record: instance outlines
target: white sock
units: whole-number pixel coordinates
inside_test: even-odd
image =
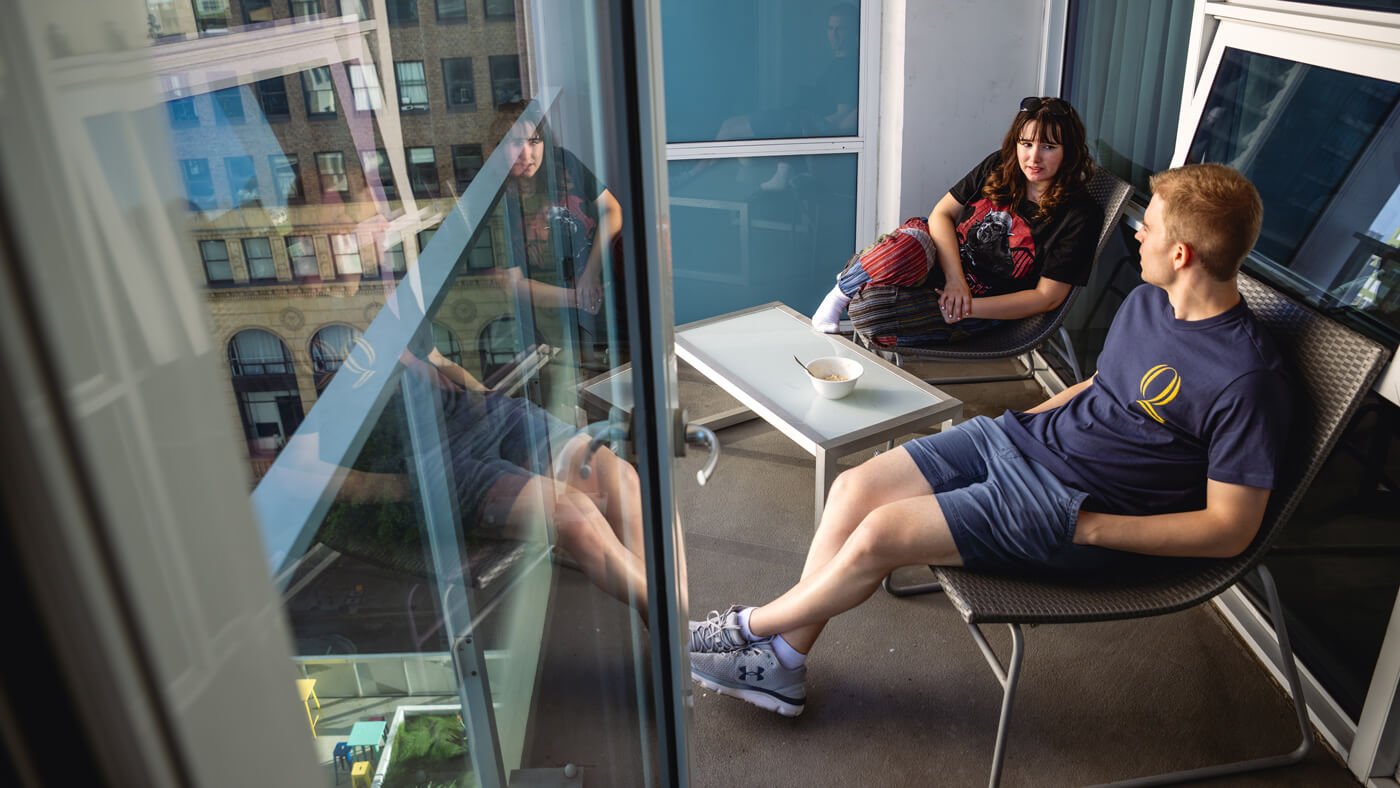
[[[792,670],[805,664],[807,654],[798,651],[780,635],[773,637],[771,642],[776,657],[783,667]]]
[[[738,612],[738,620],[741,632],[745,639],[751,642],[763,639],[754,635],[749,626],[749,620],[754,607],[750,606],[744,608]]]
[[[823,333],[838,333],[841,314],[845,310],[851,299],[842,292],[839,287],[834,287],[823,300],[812,317],[812,326]]]

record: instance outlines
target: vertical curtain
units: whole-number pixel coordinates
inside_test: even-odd
[[[1141,197],[1147,195],[1147,176],[1169,165],[1174,146],[1183,85],[1192,3],[1161,0],[1077,0],[1071,4],[1065,96],[1076,108],[1085,122],[1090,152],[1102,166],[1132,184]]]

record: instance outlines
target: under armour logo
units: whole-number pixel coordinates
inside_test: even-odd
[[[764,669],[762,666],[751,669],[741,665],[738,670],[738,675],[741,680],[747,680],[751,677],[758,681],[764,680]]]

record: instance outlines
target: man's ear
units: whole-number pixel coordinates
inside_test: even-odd
[[[1187,244],[1183,242],[1177,242],[1173,244],[1172,253],[1172,262],[1174,270],[1180,271],[1194,264],[1196,257],[1193,249]]]

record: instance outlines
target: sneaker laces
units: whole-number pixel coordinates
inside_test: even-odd
[[[737,606],[724,611],[713,610],[708,613],[705,620],[691,634],[689,650],[693,652],[719,652],[736,650],[750,645],[744,636],[737,622],[730,623],[730,619],[737,611]]]

